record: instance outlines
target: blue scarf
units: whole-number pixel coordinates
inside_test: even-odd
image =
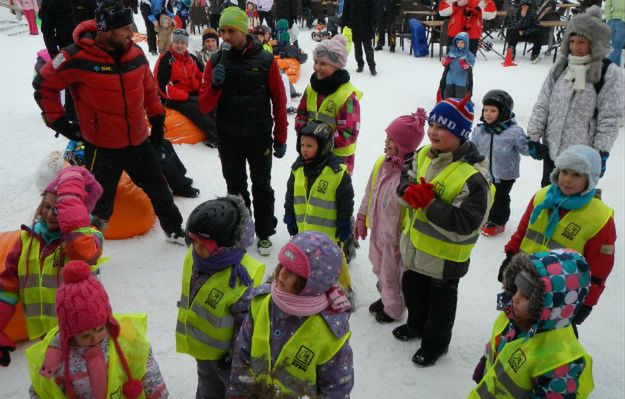
[[[213,274],[229,267],[232,267],[229,283],[230,288],[235,288],[237,276],[242,285],[251,286],[252,280],[244,266],[240,263],[246,253],[246,249],[231,248],[227,251],[219,251],[215,254],[207,259],[204,259],[199,256],[194,249],[192,250],[193,264],[194,271],[207,274]]]
[[[596,190],[594,189],[584,195],[577,194],[572,196],[567,196],[563,194],[557,185],[553,184],[552,183],[543,202],[536,206],[532,212],[530,219],[530,223],[534,223],[537,219],[542,211],[545,210],[549,211],[548,222],[547,228],[544,235],[547,240],[550,240],[560,220],[559,209],[574,210],[579,209],[588,204],[595,194]]]
[[[49,231],[47,224],[43,220],[39,220],[34,227],[34,232],[42,237],[47,247],[47,245],[56,240],[61,240],[61,230],[55,230]]]

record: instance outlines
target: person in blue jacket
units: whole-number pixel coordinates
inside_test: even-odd
[[[473,82],[472,71],[475,61],[475,56],[468,48],[469,36],[467,32],[460,32],[454,38],[447,55],[441,62],[445,68],[442,76],[438,95],[439,99],[451,98],[464,98],[467,93],[472,91]]]

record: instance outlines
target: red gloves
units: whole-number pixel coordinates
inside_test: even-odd
[[[426,181],[422,176],[420,179],[420,184],[412,184],[406,189],[402,198],[414,209],[422,209],[426,208],[429,203],[435,198],[434,186]]]
[[[464,70],[467,70],[472,67],[471,66],[465,59],[461,58],[459,61],[459,63],[460,67]]]
[[[356,239],[360,239],[364,240],[367,236],[366,218],[367,217],[363,214],[358,213],[356,221],[354,231],[354,236]]]
[[[452,58],[448,56],[445,57],[441,60],[443,66],[445,67],[451,63],[452,62]]]

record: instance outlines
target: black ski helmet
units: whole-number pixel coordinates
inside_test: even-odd
[[[301,136],[309,136],[315,138],[318,144],[318,149],[316,158],[321,158],[326,156],[332,151],[334,144],[333,129],[327,124],[318,120],[314,120],[307,123],[300,131],[297,137],[297,151],[301,154]]]
[[[507,121],[515,116],[512,111],[514,105],[512,97],[504,90],[494,89],[496,90],[491,90],[485,94],[482,101],[483,105],[488,105],[498,107],[499,113],[497,121]],[[482,114],[482,118],[480,118],[483,122],[483,111]]]
[[[233,245],[238,238],[236,233],[241,223],[241,209],[235,198],[228,196],[207,201],[197,206],[191,213],[187,221],[186,232],[195,234],[204,238],[215,240],[220,247],[228,247]],[[187,236],[187,244],[190,244],[190,240]]]

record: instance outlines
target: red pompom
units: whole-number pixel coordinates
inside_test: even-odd
[[[143,391],[143,387],[141,381],[134,379],[131,380],[124,383],[122,391],[124,396],[129,399],[135,399],[139,397]]]
[[[85,262],[81,260],[74,260],[76,261],[71,261],[66,264],[63,269],[63,280],[65,284],[72,283],[77,283],[87,279],[91,276],[91,271],[89,265]]]

